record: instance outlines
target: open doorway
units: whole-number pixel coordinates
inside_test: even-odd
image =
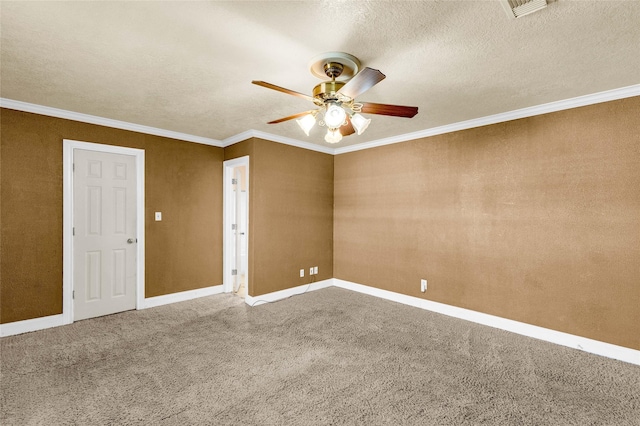
[[[248,226],[249,216],[249,156],[224,161],[224,276],[224,292],[232,293],[244,298],[248,293],[248,256],[249,230]]]

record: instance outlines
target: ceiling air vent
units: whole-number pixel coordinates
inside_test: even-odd
[[[511,18],[518,18],[524,16],[542,9],[547,6],[547,0],[502,0],[501,2],[507,14]]]

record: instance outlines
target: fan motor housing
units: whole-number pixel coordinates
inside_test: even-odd
[[[313,97],[322,101],[332,99],[337,100],[338,98],[337,92],[347,83],[338,81],[327,81],[320,83],[314,87],[313,92]]]

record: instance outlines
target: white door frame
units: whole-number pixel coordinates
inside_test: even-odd
[[[247,195],[250,190],[249,181],[249,156],[244,156],[223,162],[223,239],[224,243],[223,252],[223,292],[228,293],[233,291],[233,278],[231,274],[232,266],[232,253],[235,236],[231,229],[231,224],[236,223],[232,216],[233,192],[231,189],[231,184],[233,176],[233,168],[245,165],[246,169]],[[249,252],[249,196],[247,196],[247,221],[246,234],[247,262],[248,264]],[[249,270],[248,265],[245,265],[246,276],[247,296],[248,294]]]
[[[145,296],[144,292],[145,274],[145,184],[144,180],[145,150],[139,149],[100,144],[64,139],[63,144],[63,314],[63,324],[73,324],[73,302],[72,298],[74,270],[73,257],[73,194],[73,150],[77,149],[135,156],[136,161],[136,216],[137,237],[136,252],[136,309],[142,309]]]

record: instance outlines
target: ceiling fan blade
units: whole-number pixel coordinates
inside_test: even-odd
[[[314,112],[317,110],[309,110],[311,111],[307,111],[295,114],[282,118],[268,122],[267,124],[277,124],[286,121],[302,117],[303,116]]]
[[[338,92],[353,99],[365,92],[378,83],[383,80],[386,76],[378,70],[366,67],[344,85]]]
[[[356,132],[352,124],[351,120],[349,116],[347,116],[346,120],[346,124],[340,127],[340,132],[343,136],[347,136],[352,134]]]
[[[254,80],[252,83],[260,86],[278,91],[284,93],[288,94],[305,99],[314,102],[312,97],[295,91],[278,86],[273,84],[262,81],[258,81]]]
[[[411,118],[415,116],[418,112],[418,107],[406,106],[383,104],[365,102],[361,102],[362,106],[361,113],[384,115]]]

